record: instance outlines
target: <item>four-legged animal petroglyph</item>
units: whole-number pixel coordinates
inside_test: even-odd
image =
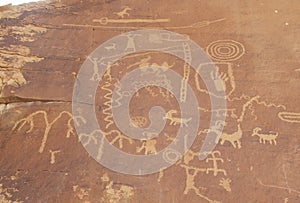
[[[114,14],[115,14],[119,17],[123,19],[124,17],[125,19],[125,16],[129,17],[129,13],[128,12],[132,10],[130,7],[127,6],[125,7],[119,12],[114,12]]]
[[[277,143],[276,144],[276,139],[278,135],[278,133],[271,134],[273,133],[265,134],[259,132],[262,130],[262,129],[258,127],[257,127],[254,129],[253,130],[252,136],[258,136],[259,138],[259,142],[265,144],[266,140],[267,141],[272,145],[273,142],[275,146]]]
[[[187,127],[188,126],[188,122],[191,121],[192,118],[182,118],[174,117],[174,113],[175,114],[178,112],[175,110],[170,110],[170,112],[169,110],[163,118],[164,120],[166,119],[170,120],[170,125],[176,125],[180,124],[182,127],[183,125]]]
[[[231,134],[225,133],[223,132],[221,135],[220,139],[220,143],[222,146],[225,142],[226,141],[230,142],[234,148],[241,148],[241,143],[240,139],[242,138],[242,131],[239,123],[237,126],[238,127],[237,131]]]

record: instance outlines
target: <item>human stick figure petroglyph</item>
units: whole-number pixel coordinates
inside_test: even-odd
[[[50,131],[53,126],[57,121],[59,119],[65,114],[70,117],[68,121],[68,125],[67,133],[66,137],[70,137],[71,134],[74,134],[74,129],[72,125],[71,124],[72,119],[73,121],[73,117],[71,113],[67,111],[63,111],[56,117],[50,122],[49,123],[48,114],[46,111],[40,110],[41,111],[37,111],[31,114],[25,118],[21,119],[17,122],[15,124],[13,128],[13,130],[17,129],[18,131],[22,129],[26,123],[29,123],[30,127],[26,132],[27,133],[31,132],[33,130],[34,126],[34,117],[38,115],[38,114],[42,114],[45,122],[45,129],[41,144],[39,149],[39,153],[42,153],[44,150],[48,137]]]
[[[143,151],[144,149],[144,153],[145,155],[153,153],[157,153],[157,151],[156,147],[157,141],[155,139],[152,139],[148,140],[143,140],[142,142],[142,146],[136,148],[136,152],[138,152],[138,153]]]
[[[201,168],[193,166],[188,165],[194,158],[199,156],[199,153],[193,152],[193,151],[189,149],[187,153],[184,156],[184,158],[182,162],[177,164],[179,164],[184,169],[185,169],[186,178],[186,182],[185,186],[184,193],[186,196],[190,191],[194,191],[196,195],[205,200],[211,203],[216,203],[220,201],[213,200],[203,194],[202,194],[200,190],[204,190],[207,188],[196,186],[195,182],[196,176],[200,173],[205,173],[210,172],[207,170],[212,168]],[[214,169],[217,173],[223,170],[226,172],[224,169],[218,169],[217,163],[214,163],[215,164]],[[214,151],[212,156],[215,161],[216,162],[218,158],[215,157],[215,154],[217,154],[220,152]]]
[[[222,163],[225,161],[221,158],[216,157],[216,155],[221,155],[220,151],[215,151],[211,153],[211,158],[207,158],[206,160],[207,164],[210,160],[211,162],[212,160],[213,166],[212,168],[207,168],[206,171],[207,175],[210,171],[212,171],[214,176],[217,176],[219,172],[222,172],[226,177],[227,175],[227,174],[226,170],[222,169],[219,169],[218,166],[218,161],[220,161]]]
[[[98,67],[98,63],[102,62],[103,58],[97,59],[99,58],[91,58],[89,55],[88,58],[93,64],[93,75],[91,76],[90,80],[94,81],[98,81],[102,78],[100,76]]]
[[[175,110],[169,110],[163,118],[164,120],[168,119],[166,120],[170,120],[170,125],[176,125],[180,124],[182,126],[186,126],[186,127],[188,126],[188,122],[191,121],[192,118],[184,118],[174,117],[174,113],[175,114],[178,112]]]
[[[128,40],[127,43],[125,50],[125,52],[136,52],[136,47],[134,39],[136,37],[141,35],[138,34],[128,34],[123,36],[126,36]]]
[[[262,129],[258,127],[254,128],[253,131],[252,136],[258,136],[259,138],[259,142],[265,144],[266,140],[267,141],[272,145],[273,142],[275,146],[277,143],[276,144],[276,139],[278,135],[278,133],[268,133],[270,134],[260,133],[260,132]]]

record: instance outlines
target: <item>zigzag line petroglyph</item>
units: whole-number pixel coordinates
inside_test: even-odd
[[[285,110],[286,108],[286,106],[281,104],[278,105],[274,103],[268,103],[268,105],[266,101],[260,101],[256,100],[257,104],[261,104],[265,106],[266,107],[270,107],[281,108]]]
[[[111,112],[112,108],[112,96],[113,92],[112,91],[109,87],[111,86],[111,83],[107,81],[106,81],[104,85],[101,86],[101,89],[105,90],[108,92],[104,95],[104,99],[107,100],[102,104],[106,107],[103,110],[103,114],[106,115],[104,119],[107,123],[105,126],[106,129],[108,129],[110,125],[112,125],[114,123],[113,120],[113,116]]]
[[[59,119],[65,114],[69,116],[70,117],[68,121],[67,137],[69,137],[71,133],[74,134],[74,129],[71,124],[71,121],[69,120],[73,120],[73,118],[71,113],[67,111],[64,111],[60,112],[60,114],[51,121],[53,122],[49,122],[48,118],[48,114],[46,111],[40,110],[41,111],[37,111],[31,114],[25,118],[21,119],[14,124],[13,130],[15,130],[18,126],[18,131],[27,123],[29,123],[30,127],[26,132],[27,133],[31,132],[33,130],[34,126],[34,117],[38,115],[38,114],[42,114],[45,122],[45,129],[41,144],[39,149],[39,153],[42,153],[44,150],[48,137],[50,131],[53,126],[57,121]]]
[[[239,97],[234,97],[232,98],[228,97],[228,101],[239,101],[243,99],[248,100],[250,99],[250,96],[243,94]]]

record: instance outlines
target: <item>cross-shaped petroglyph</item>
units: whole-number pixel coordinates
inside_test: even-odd
[[[218,161],[220,161],[222,163],[225,161],[221,158],[216,157],[216,155],[220,155],[219,156],[222,154],[218,151],[215,151],[210,154],[211,156],[211,158],[207,158],[206,160],[207,164],[210,160],[211,162],[212,160],[213,166],[212,168],[207,168],[206,171],[207,175],[210,171],[212,171],[214,176],[217,176],[219,172],[222,172],[226,177],[227,175],[227,174],[226,170],[222,169],[219,169],[218,166]]]

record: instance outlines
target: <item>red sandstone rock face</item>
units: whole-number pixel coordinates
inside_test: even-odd
[[[248,2],[236,1],[230,3],[221,1],[191,1],[187,2],[159,1],[69,1],[46,3],[37,3],[21,6],[1,9],[0,16],[0,162],[0,202],[184,202],[275,202],[296,203],[300,201],[300,147],[300,113],[298,88],[300,75],[299,56],[300,52],[299,5],[297,1]],[[218,144],[205,160],[199,161],[198,156],[206,135],[212,115],[225,114],[222,110],[212,111],[209,94],[204,82],[191,67],[187,80],[197,97],[199,104],[200,124],[197,137],[188,152],[172,166],[154,174],[139,176],[121,174],[103,166],[90,156],[83,146],[93,143],[93,139],[85,139],[82,144],[78,137],[83,136],[76,132],[72,108],[72,93],[80,68],[91,52],[107,40],[126,32],[146,28],[160,28],[185,35],[201,46],[217,67],[226,91],[227,110],[224,130]],[[98,122],[109,143],[125,152],[142,156],[158,152],[174,142],[181,122],[180,109],[180,103],[165,89],[152,86],[136,91],[129,105],[132,126],[144,128],[150,125],[149,111],[152,106],[159,105],[167,111],[178,110],[175,114],[166,115],[166,126],[158,137],[145,141],[135,140],[121,133],[113,133],[119,130],[111,116],[111,93],[122,78],[132,70],[151,65],[156,65],[171,69],[184,77],[185,62],[169,54],[149,51],[128,55],[111,64],[99,84],[96,92],[95,111]],[[115,50],[117,45],[111,44],[106,50]],[[157,71],[144,69],[147,74]]]

